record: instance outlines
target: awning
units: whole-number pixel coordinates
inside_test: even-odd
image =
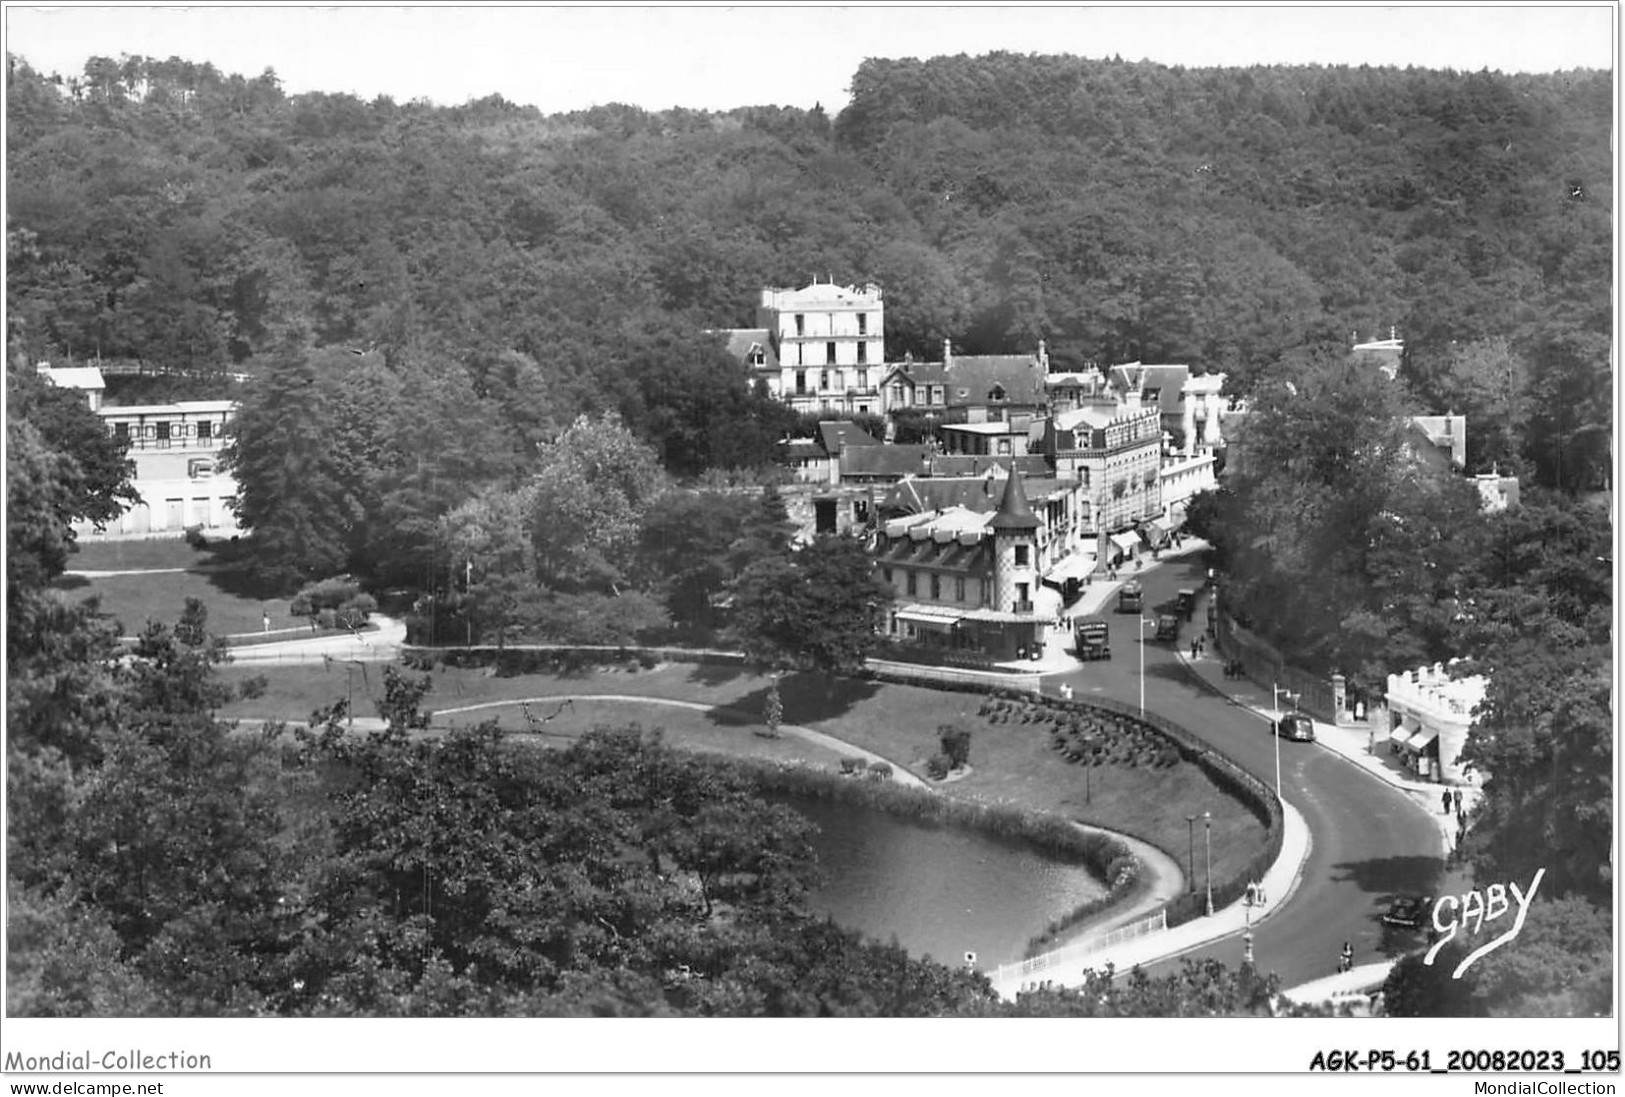
[[[1437,729],[1425,728],[1411,735],[1406,741],[1406,747],[1418,751],[1425,749],[1438,735]]]
[[[1405,743],[1413,733],[1413,729],[1402,724],[1392,729],[1389,736],[1390,741]]]
[[[918,605],[908,605],[896,611],[895,618],[900,621],[943,628],[951,627],[963,618],[963,614],[950,610]]]
[[[1132,532],[1111,534],[1110,540],[1122,551],[1132,551],[1137,548],[1140,542],[1138,535]]]
[[[1151,521],[1150,525],[1155,529],[1164,535],[1171,534],[1173,527],[1169,520],[1164,518],[1159,518]]]
[[[1095,554],[1084,552],[1074,552],[1059,562],[1051,569],[1046,578],[1056,581],[1063,581],[1070,578],[1082,578],[1092,573],[1096,564]]]

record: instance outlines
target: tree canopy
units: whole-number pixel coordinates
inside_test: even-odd
[[[1513,404],[1520,464],[1551,486],[1590,489],[1609,477],[1612,174],[1610,73],[1513,75],[1367,67],[1180,68],[1142,62],[999,54],[864,62],[853,75],[851,104],[832,122],[823,112],[761,106],[721,112],[604,107],[557,116],[490,97],[453,108],[283,90],[273,74],[240,76],[181,59],[95,58],[81,73],[42,74],[18,56],[8,64],[8,344],[27,361],[127,360],[202,377],[272,366],[287,344],[404,354],[459,367],[520,455],[578,416],[615,408],[676,476],[762,462],[784,427],[701,330],[751,325],[759,288],[826,276],[885,288],[887,359],[933,357],[947,337],[964,353],[1028,352],[1043,337],[1057,369],[1089,362],[1182,361],[1230,375],[1229,391],[1247,393],[1286,354],[1399,327],[1431,412],[1483,415]],[[1472,458],[1514,461],[1487,440]]]

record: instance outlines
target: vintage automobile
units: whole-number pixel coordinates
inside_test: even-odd
[[[1180,620],[1176,614],[1162,613],[1157,616],[1156,633],[1156,639],[1174,641],[1178,639]]]
[[[1306,714],[1299,712],[1291,712],[1284,715],[1274,723],[1274,733],[1281,737],[1296,741],[1310,742],[1316,740],[1312,719]]]
[[[1109,629],[1107,622],[1098,618],[1085,618],[1078,621],[1075,628],[1076,643],[1075,648],[1077,657],[1081,660],[1090,661],[1110,658]]]
[[[1177,595],[1177,613],[1187,621],[1192,620],[1196,601],[1196,592],[1191,589],[1180,589]]]
[[[1136,613],[1141,612],[1143,605],[1143,588],[1138,581],[1129,581],[1118,592],[1117,612],[1122,613]]]
[[[1391,927],[1416,930],[1422,929],[1428,923],[1433,901],[1431,897],[1416,895],[1406,895],[1395,898],[1381,919],[1383,924]]]

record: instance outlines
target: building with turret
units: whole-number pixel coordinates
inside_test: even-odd
[[[1049,624],[1058,612],[1059,596],[1041,584],[1054,559],[1064,558],[1077,544],[1076,483],[1032,479],[1008,473],[1001,477],[904,480],[882,500],[874,549],[880,576],[893,590],[895,600],[888,614],[887,635],[899,644],[942,654],[944,661],[1008,662],[1040,652]],[[1029,487],[1040,501],[1036,507],[1029,499]]]

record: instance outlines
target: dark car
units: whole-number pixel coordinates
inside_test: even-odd
[[[1180,620],[1175,614],[1163,613],[1158,615],[1156,622],[1156,630],[1155,635],[1157,640],[1174,641],[1178,640]]]
[[[1433,901],[1431,897],[1412,895],[1395,898],[1381,920],[1384,925],[1413,930],[1420,930],[1428,923]]]
[[[1312,720],[1308,715],[1296,712],[1284,714],[1274,725],[1274,734],[1295,741],[1311,742],[1316,739]]]

